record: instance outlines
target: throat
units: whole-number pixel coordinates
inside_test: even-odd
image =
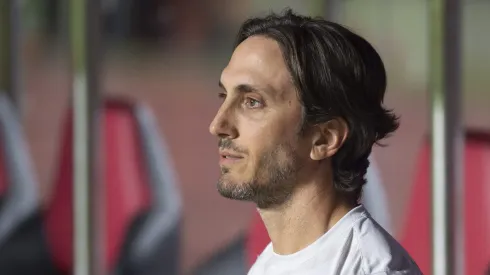
[[[275,209],[259,210],[272,242],[273,249],[276,254],[283,255],[288,255],[293,254],[306,248],[317,240],[327,232],[344,216],[356,206],[350,205],[341,201],[336,201],[333,199],[328,199],[325,194],[317,194],[310,196],[305,195],[301,200],[297,194],[283,209]]]

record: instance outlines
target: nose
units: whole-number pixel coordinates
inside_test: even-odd
[[[219,108],[218,112],[209,126],[209,130],[212,135],[222,138],[228,138],[233,139],[238,137],[238,133],[237,129],[235,125],[236,118],[235,118],[233,113],[230,109],[226,108]]]

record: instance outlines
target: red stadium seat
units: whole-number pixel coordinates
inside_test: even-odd
[[[476,131],[467,131],[464,149],[464,160],[465,188],[464,193],[465,207],[464,214],[465,250],[459,253],[465,260],[465,274],[485,274],[490,260],[490,139],[490,134]],[[431,222],[430,215],[430,145],[427,141],[421,150],[418,161],[416,178],[412,188],[411,198],[408,205],[408,212],[400,239],[402,244],[412,256],[419,266],[424,274],[431,274],[431,250],[430,243],[431,237],[430,228]]]
[[[103,162],[104,206],[105,229],[104,236],[106,252],[104,256],[105,269],[113,274],[121,275],[140,274],[146,275],[167,274],[177,274],[179,248],[180,214],[180,195],[177,191],[174,178],[165,147],[161,147],[160,140],[149,112],[143,106],[119,100],[112,99],[106,101],[102,110],[103,140],[101,145]],[[65,123],[61,151],[60,166],[55,184],[54,194],[45,216],[45,226],[48,244],[57,270],[70,275],[73,265],[73,236],[72,215],[73,143],[72,134],[73,120],[70,110]]]

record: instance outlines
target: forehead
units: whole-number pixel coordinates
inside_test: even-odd
[[[275,40],[262,36],[252,36],[243,41],[235,50],[227,66],[223,71],[221,77],[221,81],[226,88],[242,84],[248,84],[257,86],[265,89],[269,88],[282,93],[292,87],[292,81],[284,60],[279,44]]]

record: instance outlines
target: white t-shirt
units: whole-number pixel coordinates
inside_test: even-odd
[[[348,213],[327,232],[312,244],[302,250],[290,255],[279,255],[273,252],[272,243],[267,246],[250,270],[248,275],[373,275],[394,275],[403,274],[418,275],[422,274],[418,267],[401,245],[378,224],[372,218],[363,206],[358,206]]]

